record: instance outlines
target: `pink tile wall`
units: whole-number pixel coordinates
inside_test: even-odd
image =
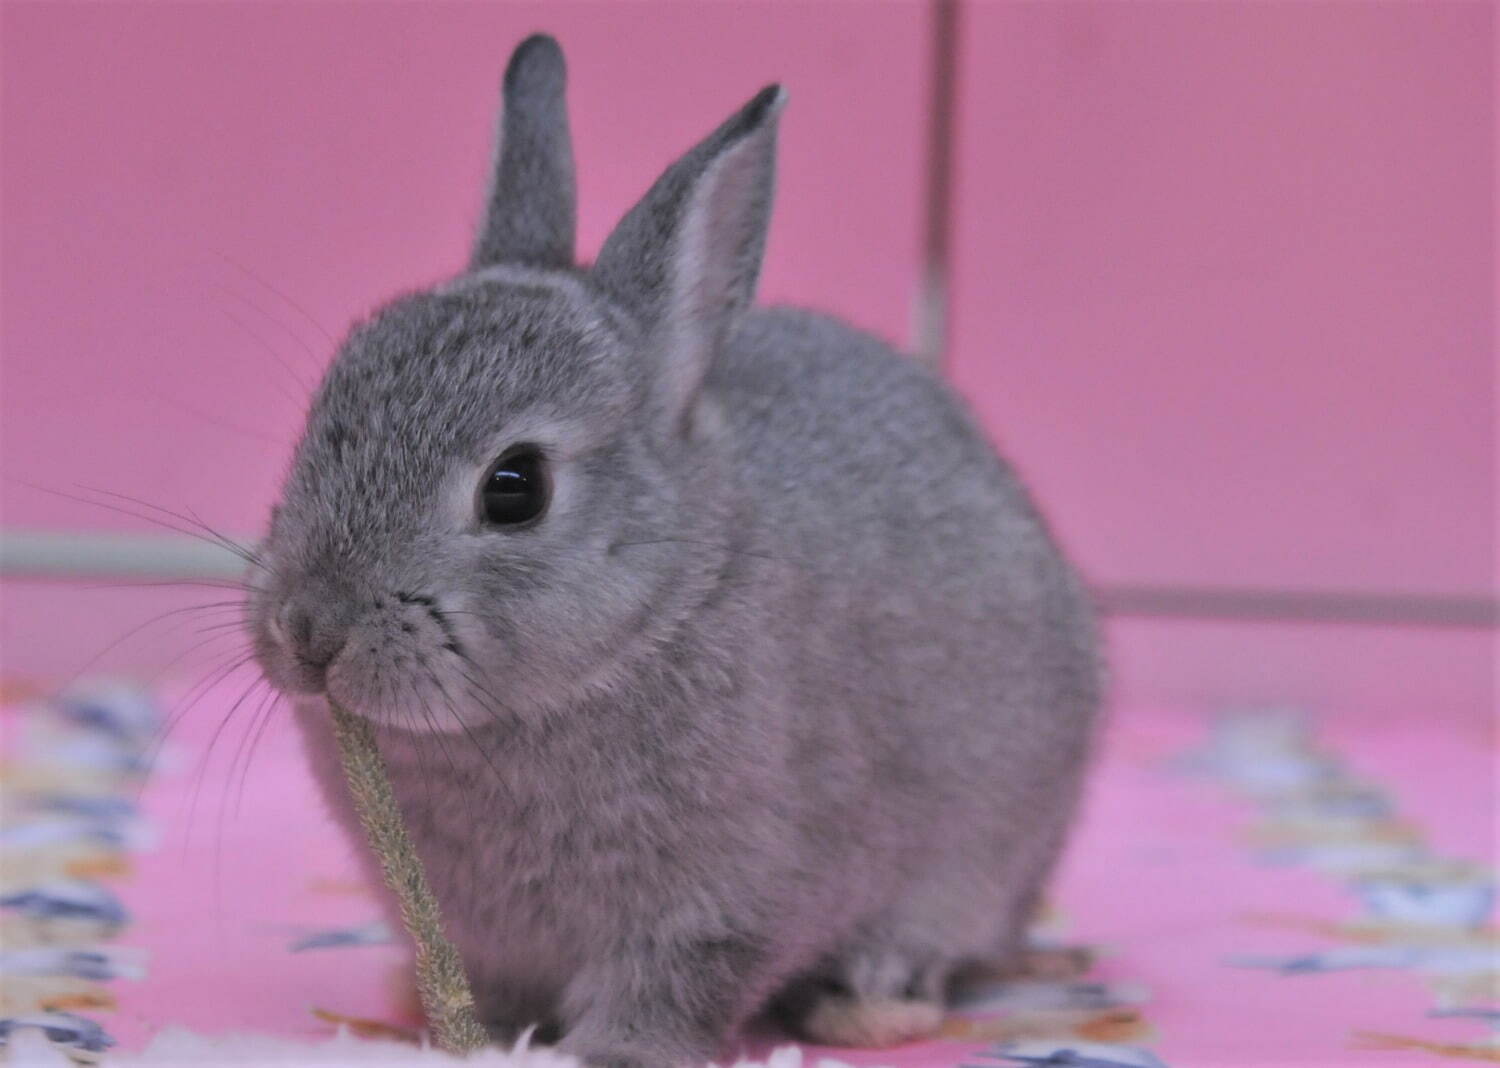
[[[663,167],[763,85],[781,78],[792,95],[783,123],[781,192],[763,290],[767,298],[823,305],[900,341],[907,335],[918,261],[927,52],[924,2],[834,3],[153,3],[6,3],[3,16],[3,231],[0,236],[2,522],[11,527],[142,528],[141,521],[41,494],[22,481],[70,492],[79,483],[194,512],[232,531],[258,531],[300,417],[303,396],[349,321],[388,295],[444,277],[463,263],[485,183],[500,74],[511,46],[538,27],[556,32],[568,52],[581,194],[581,247],[588,255]]]
[[[1495,573],[1492,23],[1487,4],[968,2],[961,13],[952,370],[1096,581],[1480,592]],[[0,522],[11,527],[151,528],[140,520],[47,496],[23,484],[99,486],[185,510],[237,532],[257,530],[300,416],[301,398],[347,323],[386,295],[442,277],[463,262],[483,183],[499,73],[511,44],[537,27],[556,31],[569,51],[586,254],[666,162],[768,79],[791,88],[765,296],[826,307],[901,341],[919,271],[929,12],[926,3],[172,4],[133,1],[108,5],[6,3],[0,57]],[[1490,633],[1119,620],[1110,629],[1118,691],[1130,699],[1289,699],[1344,709],[1493,708],[1495,640]],[[66,675],[150,615],[218,594],[10,581],[0,599],[0,669]],[[160,667],[196,639],[189,616],[171,616],[104,655],[106,668]]]
[[[967,2],[961,23],[953,373],[1002,444],[1018,461],[1092,577],[1100,581],[1457,592],[1491,590],[1495,567],[1494,142],[1492,5],[1477,3],[1259,3]]]
[[[231,624],[242,612],[228,602],[238,600],[232,591],[187,584],[107,581],[52,581],[6,577],[0,588],[0,678],[29,680],[44,685],[60,685],[75,679],[103,676],[133,678],[143,682],[174,679],[190,683],[211,678],[210,672],[243,657],[248,649],[248,634]]]
[[[1497,650],[1495,632],[1475,629],[1427,627],[1388,627],[1313,623],[1208,621],[1192,619],[1117,618],[1109,621],[1106,630],[1114,707],[1157,702],[1203,710],[1264,705],[1295,706],[1335,718],[1348,717],[1365,723],[1468,722],[1476,733],[1496,743]]]

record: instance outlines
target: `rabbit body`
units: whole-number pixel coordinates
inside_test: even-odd
[[[1099,657],[1087,599],[1022,488],[939,379],[874,338],[811,311],[749,307],[769,203],[770,145],[781,97],[764,94],[664,176],[587,271],[575,269],[546,203],[483,233],[474,270],[443,288],[395,303],[351,337],[318,394],[266,547],[272,571],[257,599],[257,648],[271,678],[292,694],[315,773],[378,883],[343,784],[323,693],[372,718],[400,806],[487,1024],[503,1040],[534,1024],[594,1064],[665,1066],[714,1056],[739,1024],[769,1005],[822,1041],[885,1042],[932,1030],[954,969],[1014,952],[1074,812],[1099,705]],[[530,41],[512,62],[500,173],[546,179],[561,151],[538,132],[560,109],[561,62],[553,44]],[[474,477],[506,440],[539,441],[556,481],[549,511],[530,529],[486,531],[472,522]]]

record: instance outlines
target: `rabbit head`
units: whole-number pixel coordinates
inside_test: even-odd
[[[785,96],[769,87],[665,172],[609,237],[591,269],[574,265],[574,184],[560,48],[540,35],[520,45],[506,70],[500,144],[487,208],[467,273],[433,290],[397,299],[350,332],[315,395],[263,548],[251,612],[254,649],[270,681],[289,694],[326,694],[379,723],[417,731],[446,731],[546,714],[586,687],[608,686],[626,665],[688,621],[729,559],[736,499],[723,457],[725,425],[703,385],[710,363],[754,295],[771,204],[776,118]]]

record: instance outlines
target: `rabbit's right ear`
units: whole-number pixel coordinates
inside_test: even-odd
[[[777,118],[787,98],[779,85],[768,86],[704,140],[670,167],[608,237],[593,268],[593,278],[607,293],[636,316],[650,336],[649,345],[657,362],[654,375],[663,412],[669,420],[687,410],[698,390],[714,352],[754,297],[763,257],[773,197]]]
[[[514,52],[505,73],[503,114],[498,136],[497,155],[485,214],[470,262],[471,270],[503,262],[556,269],[573,265],[576,218],[574,168],[565,97],[566,68],[560,45],[549,35],[536,34],[523,41]]]

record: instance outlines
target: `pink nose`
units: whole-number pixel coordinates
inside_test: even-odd
[[[277,616],[283,642],[302,666],[321,674],[344,647],[348,634],[347,628],[327,616],[319,617],[313,608],[303,602],[289,600],[282,607]]]

